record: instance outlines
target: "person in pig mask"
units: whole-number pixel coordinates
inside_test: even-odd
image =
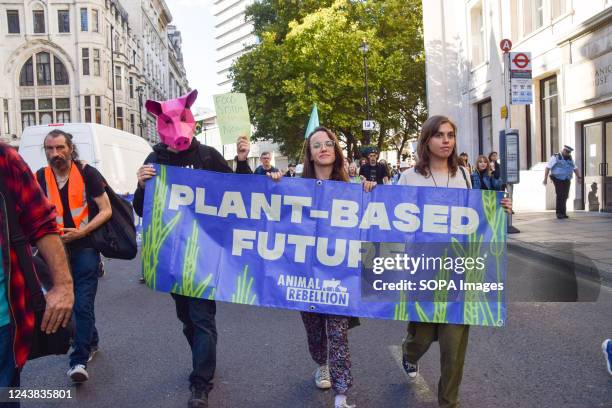
[[[197,98],[197,91],[195,90],[186,95],[173,100],[162,102],[147,100],[146,109],[157,117],[157,128],[162,142],[153,147],[153,152],[146,158],[144,165],[137,171],[138,185],[134,196],[133,205],[136,212],[142,218],[144,197],[145,182],[156,175],[152,163],[229,173],[233,171],[221,154],[214,148],[200,144],[194,137],[195,129],[195,121],[190,108]],[[212,382],[216,364],[216,350],[217,332],[215,323],[216,305],[214,301],[171,294],[175,302],[177,317],[183,324],[183,331],[192,350],[193,369],[189,377],[191,394],[188,405],[191,408],[208,408],[208,395],[213,386]],[[237,166],[236,173],[253,174],[246,160],[250,149],[249,140],[244,136],[237,139]]]

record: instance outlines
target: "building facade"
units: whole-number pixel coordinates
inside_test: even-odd
[[[164,97],[168,95],[170,56],[168,50],[163,55],[162,48],[155,64],[158,69],[156,76],[152,76],[147,68],[146,40],[140,25],[135,25],[124,4],[134,5],[135,1],[104,0],[70,1],[65,0],[33,1],[2,0],[0,4],[0,66],[2,78],[0,85],[0,140],[18,146],[21,133],[26,126],[73,122],[90,122],[118,128],[145,137],[152,142],[156,142],[155,123],[147,128],[154,131],[148,137],[143,106],[149,95]],[[148,2],[165,16],[171,18],[165,4]],[[184,69],[177,71],[183,87],[186,83]],[[162,36],[167,44],[168,34],[164,31]],[[158,26],[165,31],[168,23]]]
[[[178,31],[174,25],[168,25],[168,31],[169,51],[168,55],[169,59],[169,74],[168,78],[169,84],[169,98],[176,98],[187,93],[189,87],[186,75],[186,71],[184,65],[182,50],[182,37],[180,31]]]
[[[213,5],[213,13],[215,21],[215,37],[216,47],[217,83],[218,94],[223,93],[230,92],[232,88],[232,82],[229,76],[231,67],[235,59],[246,52],[250,46],[257,44],[258,40],[254,32],[253,25],[245,20],[245,11],[247,6],[254,2],[251,0],[216,0]]]
[[[100,0],[77,3],[62,1],[4,1],[0,3],[0,34],[3,38],[0,50],[3,80],[0,86],[2,115],[1,134],[2,139],[16,145],[23,129],[29,125],[69,122],[95,122],[114,127],[115,118],[120,121],[116,127],[129,128],[126,114],[136,108],[122,93],[113,94],[111,64],[111,27],[113,27],[115,42],[121,45],[116,66],[121,70],[118,86],[123,85],[124,73],[139,71],[138,67],[122,57],[136,46],[124,11],[117,2]],[[122,117],[116,118],[113,114],[113,104],[123,113]]]
[[[164,0],[124,0],[131,24],[138,36],[143,63],[143,82],[138,90],[140,99],[144,101],[148,99],[162,101],[170,98],[170,50],[168,30],[172,17],[170,10]],[[155,144],[160,141],[156,129],[156,119],[142,107],[143,123],[143,137]]]
[[[585,178],[573,181],[568,207],[577,210],[612,211],[612,86],[612,0],[512,0],[500,2],[491,0],[423,1],[428,104],[430,114],[445,114],[457,122],[459,150],[468,152],[473,162],[477,155],[499,150],[499,131],[506,127],[501,114],[507,95],[504,85],[504,60],[499,45],[504,37],[513,41],[512,51],[531,53],[533,103],[529,105],[510,105],[511,127],[519,129],[521,178],[514,190],[515,209],[524,211],[554,209],[554,190],[550,182],[546,188],[542,183],[546,161],[566,144],[575,147],[574,158]]]

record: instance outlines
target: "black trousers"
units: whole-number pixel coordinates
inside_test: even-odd
[[[189,378],[191,386],[202,389],[207,393],[214,387],[212,382],[216,366],[216,354],[217,332],[215,322],[216,306],[215,302],[210,300],[187,297],[175,294],[171,294],[175,302],[177,316],[183,324],[183,332],[191,348],[193,368]]]
[[[556,198],[556,212],[557,216],[566,216],[566,205],[570,190],[571,180],[562,180],[552,177],[551,178],[555,186]]]

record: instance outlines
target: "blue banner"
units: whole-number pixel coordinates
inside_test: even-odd
[[[343,315],[396,320],[498,326],[505,325],[506,215],[499,203],[503,194],[495,191],[401,186],[377,186],[371,193],[365,193],[361,185],[331,181],[291,178],[275,182],[264,176],[227,174],[157,165],[157,176],[147,182],[143,223],[142,265],[146,282],[152,289],[200,298],[252,305]]]

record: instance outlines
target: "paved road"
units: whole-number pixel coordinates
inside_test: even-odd
[[[612,407],[612,377],[606,373],[600,345],[603,339],[612,336],[612,291],[606,289],[597,302],[552,303],[512,302],[508,308],[508,326],[502,329],[472,327],[461,396],[464,407],[487,408],[494,407],[575,408]],[[54,404],[28,403],[24,407],[185,407],[188,398],[187,383],[190,365],[190,355],[169,295],[153,292],[137,282],[139,262],[108,261],[106,276],[101,280],[96,307],[101,340],[101,350],[89,367],[91,381],[75,390],[75,401]],[[219,303],[218,309],[219,347],[215,388],[211,396],[211,407],[283,408],[332,406],[333,394],[315,389],[312,379],[314,365],[308,356],[304,331],[298,314],[294,312]],[[421,374],[416,381],[409,382],[399,367],[400,351],[398,346],[404,334],[406,324],[388,321],[366,320],[350,333],[355,385],[349,397],[359,408],[398,407],[436,407],[435,398],[439,373],[439,352],[436,344],[421,361]],[[512,300],[525,300],[548,293],[545,288],[562,273],[558,265],[546,265],[519,254],[509,255],[509,283]],[[67,357],[52,357],[28,363],[22,377],[23,388],[67,388],[70,384],[66,375]]]

